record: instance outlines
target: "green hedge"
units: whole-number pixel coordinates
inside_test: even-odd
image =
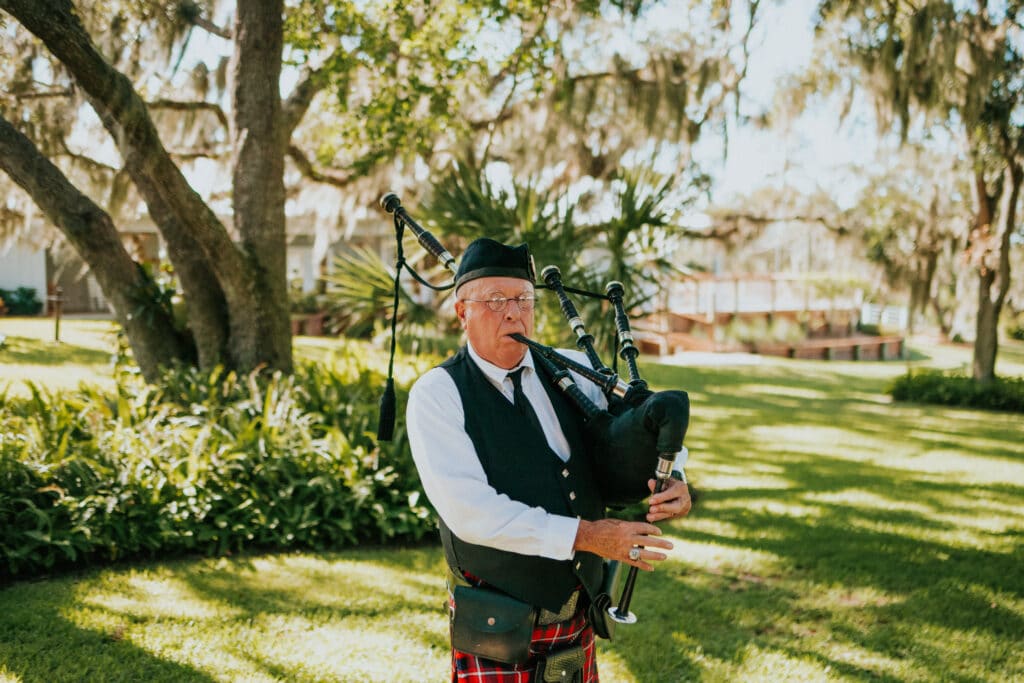
[[[30,399],[0,398],[0,576],[26,576],[67,566],[189,552],[223,554],[250,548],[329,548],[359,543],[419,538],[434,527],[433,517],[420,488],[403,431],[381,449],[375,445],[376,401],[384,379],[366,369],[343,373],[303,364],[292,376],[241,376],[181,369],[170,371],[156,387],[124,379],[113,396],[85,386],[72,393],[48,393],[32,385]]]
[[[0,288],[0,314],[19,315],[37,315],[42,309],[43,305],[36,295],[36,289],[27,287],[20,287],[14,290],[7,290]]]
[[[894,400],[1015,412],[1024,412],[1024,378],[997,378],[988,383],[981,383],[962,373],[948,373],[936,370],[915,370],[897,378],[887,390]]]
[[[1024,311],[1012,317],[1006,328],[1007,335],[1012,339],[1024,341]]]

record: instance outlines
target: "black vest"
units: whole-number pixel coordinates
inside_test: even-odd
[[[570,460],[565,463],[550,449],[544,436],[522,416],[485,376],[464,348],[441,365],[453,379],[460,395],[465,417],[465,429],[472,441],[489,482],[497,491],[528,505],[540,507],[553,514],[596,520],[604,517],[605,507],[595,480],[592,462],[584,446],[582,415],[551,383],[539,365],[535,364],[570,447]],[[594,554],[577,551],[572,561],[561,561],[511,552],[465,542],[454,535],[442,519],[440,529],[447,560],[451,567],[468,572],[506,593],[535,606],[557,611],[580,583],[590,595],[596,595],[600,588],[603,560]]]

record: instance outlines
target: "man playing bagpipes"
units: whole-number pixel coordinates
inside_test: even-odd
[[[596,434],[584,415],[553,383],[552,364],[511,335],[532,336],[534,324],[535,273],[527,245],[512,247],[483,237],[468,245],[455,276],[455,310],[468,341],[457,354],[421,377],[410,390],[407,413],[407,428],[414,459],[425,491],[440,516],[441,537],[449,567],[453,681],[525,683],[529,681],[599,681],[593,648],[595,632],[608,638],[607,598],[600,598],[608,559],[650,572],[672,546],[652,522],[685,516],[691,508],[689,491],[681,472],[686,450],[679,448],[688,418],[688,403],[684,392],[645,393],[630,406],[613,397],[612,404],[598,385],[574,373],[559,385],[574,382],[605,418]],[[655,450],[658,430],[671,423],[680,455],[662,491],[650,496],[646,523],[606,518],[606,506],[615,499],[616,471],[606,461],[611,451],[629,459],[629,449]],[[641,498],[655,490],[655,481],[643,474]],[[580,351],[558,351],[577,361],[586,360]]]

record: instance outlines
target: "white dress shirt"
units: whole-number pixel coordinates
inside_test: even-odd
[[[465,414],[458,388],[446,370],[438,366],[420,377],[410,391],[406,414],[407,428],[413,457],[426,494],[451,531],[465,542],[523,554],[559,560],[571,559],[579,522],[578,518],[552,514],[539,507],[531,507],[497,491],[488,482],[472,441],[465,430]],[[533,365],[532,355],[527,353],[519,367],[524,367],[522,388],[539,419],[550,447],[563,461],[569,460],[569,447],[550,400]],[[503,369],[483,359],[467,344],[469,355],[490,382],[512,403],[513,385],[507,375],[517,368]],[[573,378],[581,390],[601,408],[607,408],[607,400],[598,386],[573,372]],[[586,356],[582,352],[560,349],[560,353],[586,365]],[[683,469],[677,459],[676,468]]]

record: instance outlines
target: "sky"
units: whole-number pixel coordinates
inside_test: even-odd
[[[856,111],[840,127],[838,103],[832,102],[809,109],[791,128],[788,134],[760,129],[753,126],[731,127],[728,154],[723,162],[721,140],[710,136],[700,143],[696,156],[716,178],[713,194],[713,203],[719,203],[763,185],[788,186],[807,191],[820,187],[827,189],[841,205],[850,202],[859,185],[848,169],[851,164],[871,162],[876,152],[876,133],[865,115]],[[813,44],[813,19],[817,0],[785,0],[781,2],[763,3],[760,25],[752,38],[750,64],[747,77],[742,86],[745,103],[742,112],[751,115],[769,107],[780,79],[787,75],[801,72],[811,63]]]

